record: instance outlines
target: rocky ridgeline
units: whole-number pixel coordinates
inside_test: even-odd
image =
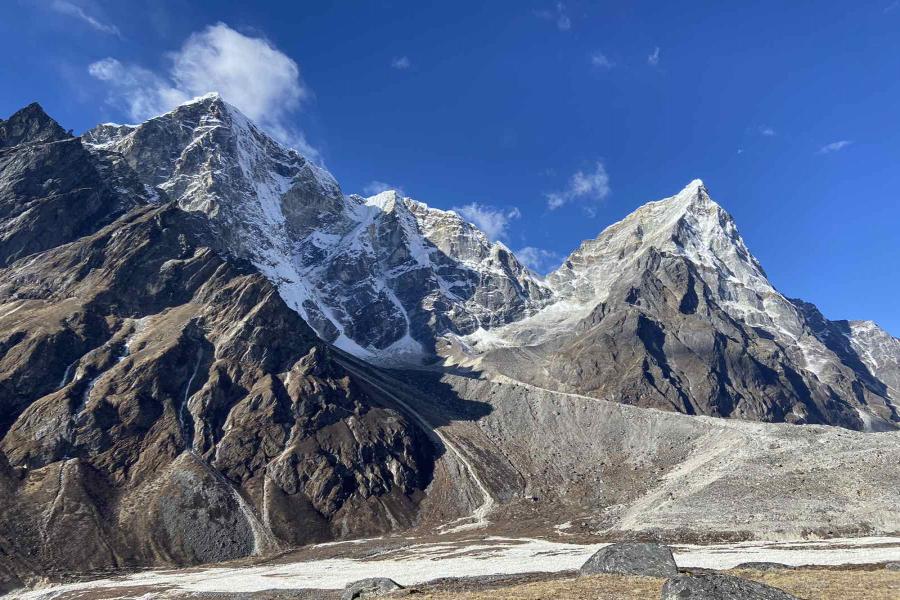
[[[18,144],[0,149],[3,165],[0,195],[5,231],[0,247],[7,264],[0,272],[0,578],[14,583],[21,576],[126,566],[219,561],[347,535],[373,535],[411,525],[433,470],[434,450],[425,433],[403,414],[379,403],[334,360],[334,353],[282,299],[275,287],[250,264],[219,251],[220,241],[207,220],[166,201],[141,195],[146,188],[111,185],[104,173],[115,167],[132,179],[127,162],[83,149],[80,140],[69,138],[37,107],[29,107],[2,124],[0,131]]]
[[[214,94],[136,126],[101,125],[78,139],[32,104],[0,125],[0,589],[76,571],[218,561],[272,552],[293,545],[408,530],[449,533],[489,527],[527,533],[576,517],[589,529],[611,535],[644,530],[675,536],[830,534],[897,531],[897,433],[874,436],[825,428],[785,429],[686,417],[672,412],[767,421],[833,424],[866,431],[896,428],[898,341],[868,322],[829,322],[811,305],[786,299],[773,289],[729,218],[697,181],[673,198],[647,205],[584,245],[545,280],[524,269],[513,254],[455,215],[388,192],[369,198],[344,196],[331,174],[276,142]],[[453,370],[391,370],[374,366],[436,360],[436,351],[462,364]],[[815,512],[793,498],[815,497]],[[621,403],[668,409],[669,413],[632,408]]]
[[[465,334],[521,318],[543,305],[549,293],[503,244],[491,243],[483,233],[451,212],[436,210],[391,191],[369,198],[343,196],[335,179],[326,171],[271,139],[236,109],[212,93],[137,126],[101,125],[83,135],[87,149],[119,153],[145,183],[161,190],[186,210],[206,214],[224,249],[252,262],[278,287],[286,303],[301,314],[324,340],[368,359],[419,361],[434,354],[435,339],[445,333]]]
[[[697,180],[673,197],[646,205],[584,244],[546,281],[568,308],[560,316],[554,304],[531,317],[498,329],[482,339],[471,335],[468,354],[451,358],[477,364],[480,368],[542,387],[682,413],[775,422],[832,424],[863,431],[896,430],[899,418],[893,368],[878,366],[896,364],[900,342],[873,326],[827,321],[813,305],[784,297],[769,282],[757,260],[750,254],[730,216],[712,200],[702,183]]]
[[[900,342],[869,322],[830,322],[811,304],[785,297],[774,288],[741,237],[733,218],[713,200],[699,179],[671,198],[647,204],[582,245],[545,279],[530,273],[509,250],[451,212],[438,210],[389,190],[370,198],[343,195],[333,176],[297,153],[278,144],[214,93],[136,126],[102,125],[84,134],[87,150],[122,157],[145,186],[176,201],[181,208],[206,215],[221,250],[251,261],[277,288],[288,306],[297,311],[322,339],[369,361],[390,365],[430,362],[439,354],[544,387],[690,414],[779,422],[832,424],[865,431],[891,430],[900,420],[895,402],[900,390]]]

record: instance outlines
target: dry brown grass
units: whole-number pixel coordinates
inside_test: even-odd
[[[535,582],[482,591],[464,592],[429,592],[417,593],[414,597],[426,600],[652,600],[658,599],[664,579],[611,575],[597,575]],[[810,600],[900,600],[900,572],[881,569],[873,570],[843,569],[799,569],[767,572],[744,570],[729,572],[731,574],[758,581],[780,588],[800,598]]]
[[[614,575],[594,576],[548,580],[475,592],[448,592],[415,594],[416,599],[441,600],[546,600],[553,599],[614,600],[658,598],[664,579]]]
[[[811,600],[900,600],[900,571],[891,571],[886,569],[868,570],[818,569],[799,569],[763,572],[744,570],[735,570],[732,574],[762,582],[782,589],[798,597]]]

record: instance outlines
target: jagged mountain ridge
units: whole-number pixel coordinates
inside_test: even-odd
[[[39,108],[31,107],[0,124],[25,133],[0,150],[4,168],[0,173],[0,207],[5,215],[20,210],[30,219],[7,217],[3,222],[14,235],[4,241],[18,249],[27,232],[34,241],[24,252],[12,252],[0,272],[0,591],[27,575],[140,565],[209,562],[267,552],[278,547],[409,527],[418,517],[425,489],[430,483],[437,451],[424,431],[405,414],[381,402],[361,381],[342,367],[336,355],[281,298],[273,284],[247,261],[217,250],[221,241],[207,218],[135,189],[109,184],[107,151],[85,152],[79,139],[67,137]],[[39,232],[54,219],[79,223],[77,228]],[[50,197],[23,193],[48,188]],[[131,167],[116,162],[125,180]],[[78,220],[87,207],[92,219]]]
[[[368,198],[343,196],[333,176],[269,138],[232,107],[212,93],[138,126],[101,126],[85,134],[88,149],[120,153],[148,185],[154,185],[186,209],[207,214],[227,250],[250,260],[279,287],[282,296],[325,340],[368,360],[390,364],[422,361],[460,345],[469,353],[479,354],[500,347],[545,347],[583,329],[619,281],[646,270],[648,253],[682,257],[711,291],[717,308],[749,338],[771,338],[785,359],[774,360],[805,381],[799,390],[775,401],[753,382],[741,392],[721,392],[732,399],[713,407],[710,400],[686,397],[678,402],[657,398],[650,405],[703,414],[808,422],[834,422],[856,428],[887,428],[900,418],[894,405],[899,354],[884,332],[862,338],[861,329],[842,328],[846,349],[820,337],[833,326],[825,327],[771,285],[762,267],[744,243],[731,216],[712,200],[699,179],[671,198],[647,204],[582,245],[544,280],[527,271],[502,244],[490,242],[482,232],[450,211],[441,211],[391,191]],[[601,388],[567,380],[565,389],[598,394]],[[721,343],[694,349],[721,357]],[[792,388],[794,375],[782,374],[776,386]],[[643,402],[634,391],[624,394],[626,402]],[[722,369],[705,370],[704,377],[719,378]],[[752,409],[734,409],[743,402],[755,405]],[[676,387],[657,396],[674,395]],[[814,393],[820,382],[826,391]],[[611,393],[623,391],[603,385]]]
[[[558,302],[527,319],[464,339],[469,353],[485,354],[480,363],[534,384],[637,404],[696,414],[803,423],[832,423],[856,429],[894,429],[899,421],[896,390],[889,382],[896,379],[897,341],[872,324],[862,328],[827,321],[812,304],[786,298],[772,286],[758,261],[751,255],[729,214],[711,199],[701,181],[696,180],[672,198],[647,204],[578,248],[546,281]]]
[[[549,293],[503,244],[491,243],[484,234],[451,212],[440,211],[392,192],[368,198],[343,195],[331,174],[268,137],[216,94],[209,94],[138,126],[102,125],[84,134],[87,148],[120,153],[148,185],[157,186],[187,210],[206,213],[227,249],[250,260],[278,286],[284,299],[327,341],[367,359],[408,357],[416,361],[433,354],[434,339],[447,332],[465,334],[487,326],[513,321],[538,309]]]
[[[342,274],[341,247],[368,243],[382,273],[402,279],[408,265],[427,255],[421,270],[452,282],[461,263],[471,273],[475,311],[497,293],[482,285],[483,272],[493,269],[526,304],[504,327],[471,316],[465,302],[455,303],[459,318],[483,325],[475,341],[491,341],[493,349],[476,356],[490,378],[498,352],[521,352],[501,370],[527,381],[540,368],[547,386],[584,382],[589,393],[625,403],[644,396],[648,405],[683,412],[734,405],[725,416],[786,421],[797,404],[808,413],[796,422],[819,420],[861,429],[867,424],[853,418],[858,405],[828,396],[828,387],[876,403],[882,385],[890,392],[897,340],[864,323],[828,322],[810,305],[789,301],[804,321],[797,331],[828,348],[819,370],[835,382],[814,381],[797,370],[807,355],[795,339],[760,333],[734,311],[769,289],[726,216],[697,183],[671,201],[656,203],[625,227],[610,228],[630,251],[598,238],[600,265],[585,250],[564,286],[562,272],[541,283],[510,259],[512,255],[456,216],[389,193],[368,199],[330,195],[327,178],[298,156],[234,163],[221,150],[241,145],[222,123],[234,116],[207,114],[216,97],[183,106],[202,105],[187,149],[163,143],[183,127],[165,119],[145,132],[133,126],[103,126],[84,141],[70,137],[35,106],[0,123],[7,145],[0,149],[0,195],[5,263],[0,272],[0,588],[21,575],[114,566],[197,563],[263,552],[279,546],[422,527],[466,525],[513,524],[535,508],[530,492],[574,488],[566,514],[587,514],[608,532],[632,529],[666,497],[688,504],[717,493],[719,483],[743,490],[743,473],[697,477],[684,498],[676,485],[650,490],[662,471],[682,472],[681,461],[708,448],[691,440],[696,431],[717,440],[724,432],[742,430],[741,443],[766,435],[763,426],[691,419],[476,378],[412,373],[409,387],[323,343],[284,299],[284,286],[262,259],[288,235],[257,247],[252,235],[280,222],[274,212],[249,223],[240,222],[247,201],[262,211],[259,189],[295,191],[294,180],[315,189],[314,202],[336,201],[341,212],[311,211],[319,220],[302,241],[336,250],[316,260]],[[840,468],[829,469],[828,447],[811,452],[835,483],[814,491],[841,507],[862,488],[879,498],[874,517],[843,511],[840,527],[889,532],[897,493],[885,484],[896,466],[894,438],[831,431],[828,436],[841,444]],[[507,329],[542,323],[565,302],[583,312],[553,341],[532,326],[531,343],[509,343]],[[128,152],[116,150],[138,134],[162,137],[147,164],[160,160],[159,181],[140,173],[139,144]],[[597,453],[595,462],[579,458],[574,480],[557,467],[562,442],[578,440]],[[786,470],[792,483],[774,497],[778,533],[798,516],[785,494],[795,485],[816,486]],[[590,292],[568,294],[563,288],[592,268]],[[621,276],[599,286],[605,262],[615,258]],[[875,457],[845,482],[855,457],[872,451]],[[804,527],[832,527],[815,514],[804,514]],[[304,223],[282,208],[284,232]],[[777,325],[785,319],[761,301],[757,307]],[[803,444],[812,446],[822,429],[802,429]],[[688,370],[673,339],[696,356]],[[729,290],[729,270],[744,287],[745,295]],[[790,462],[756,449],[776,469]],[[321,239],[327,230],[352,225],[345,235]],[[659,437],[658,448],[648,454],[647,431]],[[615,358],[634,348],[635,360],[626,364]],[[632,506],[620,520],[605,510]],[[709,235],[723,243],[707,257]],[[684,385],[696,371],[702,386]],[[798,397],[799,380],[812,397]],[[195,172],[194,162],[214,166]],[[890,422],[874,413],[872,424]]]

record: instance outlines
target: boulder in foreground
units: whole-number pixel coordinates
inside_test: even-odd
[[[379,597],[404,588],[390,578],[367,578],[351,583],[346,586],[340,600],[360,600]]]
[[[599,550],[586,561],[580,570],[582,574],[592,574],[609,573],[658,577],[675,577],[678,573],[677,566],[670,548],[663,545],[652,543],[614,543]]]
[[[695,576],[678,576],[667,580],[663,586],[660,598],[664,600],[799,600],[795,597],[777,588],[760,583],[736,577],[718,574],[708,574]]]

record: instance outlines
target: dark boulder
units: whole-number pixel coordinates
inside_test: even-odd
[[[340,600],[359,600],[378,597],[387,595],[395,591],[403,589],[403,587],[391,579],[387,578],[367,578],[351,583],[346,586]]]
[[[797,600],[797,598],[777,588],[760,583],[736,577],[718,574],[709,574],[694,576],[680,576],[668,579],[663,586],[660,598],[664,600]]]
[[[667,546],[653,543],[614,543],[599,550],[587,560],[581,568],[581,574],[611,573],[659,577],[675,577],[678,573],[677,566],[671,551]]]

